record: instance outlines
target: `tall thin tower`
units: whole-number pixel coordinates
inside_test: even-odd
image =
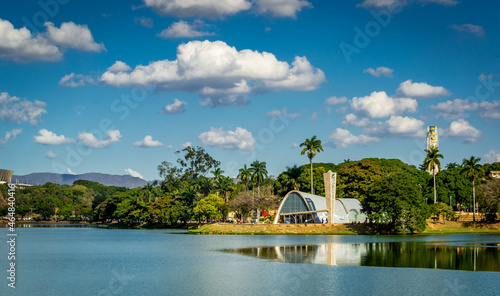
[[[432,148],[439,149],[438,136],[437,126],[435,125],[429,125],[427,129],[427,150],[429,150]],[[435,165],[434,170],[431,167],[427,168],[427,171],[432,174],[437,174],[438,170],[437,165]]]

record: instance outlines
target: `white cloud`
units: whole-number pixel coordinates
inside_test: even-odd
[[[167,149],[169,150],[173,150],[174,146],[173,148],[173,145],[167,145]]]
[[[52,159],[57,157],[59,155],[55,153],[54,153],[50,150],[46,153],[45,157],[49,159]]]
[[[121,61],[116,61],[112,66],[107,69],[107,72],[116,74],[122,72],[126,72],[131,70],[130,66],[129,66],[125,63]]]
[[[485,75],[487,74],[481,73],[479,77],[478,78],[478,79],[484,81],[486,80],[490,80],[491,81],[493,77],[493,74]]]
[[[197,30],[200,28],[206,27],[203,22],[196,22],[192,25],[185,21],[181,20],[172,24],[166,29],[162,30],[157,36],[164,38],[192,38],[206,36],[214,35],[214,33]]]
[[[33,126],[38,125],[41,121],[41,115],[47,113],[45,109],[46,103],[41,101],[35,100],[34,102],[12,96],[5,92],[0,92],[0,120],[11,122],[11,121],[19,124],[22,122],[29,122]]]
[[[67,173],[71,175],[76,175],[76,173],[74,173],[71,169],[67,168]]]
[[[439,86],[432,86],[424,82],[417,82],[413,83],[411,79],[404,82],[402,82],[397,90],[402,95],[413,98],[426,98],[444,96],[448,96],[452,94],[449,91],[443,87]]]
[[[90,31],[86,25],[77,25],[72,22],[62,23],[60,28],[55,27],[53,23],[47,22],[43,25],[47,28],[46,32],[35,34],[25,27],[17,29],[8,21],[0,19],[0,58],[20,63],[24,63],[38,61],[55,61],[60,60],[63,55],[62,49],[69,48],[73,48],[82,51],[91,51],[98,52],[106,49],[103,44],[97,44],[94,40]]]
[[[10,60],[17,62],[48,61],[54,61],[58,60],[62,57],[62,53],[57,46],[53,44],[48,40],[39,34],[33,36],[27,28],[15,29],[13,25],[8,21],[0,19],[0,58]]]
[[[71,74],[66,75],[59,80],[59,85],[67,87],[73,87],[71,88],[83,86],[87,83],[89,84],[93,84],[95,82],[94,81],[90,76],[86,76],[81,74],[69,73]]]
[[[191,147],[193,147],[192,143],[188,141],[189,142],[187,142],[183,144],[182,143],[182,148]]]
[[[182,17],[196,17],[219,18],[228,15],[233,15],[251,8],[252,4],[249,0],[200,0],[196,1],[176,0],[143,0],[146,6],[154,9],[158,13],[162,15],[167,15],[181,18]]]
[[[142,175],[139,173],[129,168],[125,169],[125,172],[134,177],[141,178],[139,179],[144,179]]]
[[[122,137],[119,130],[109,130],[105,135],[106,140],[101,140],[97,138],[94,134],[81,132],[78,135],[78,140],[86,146],[92,148],[103,148],[114,143],[118,142],[121,137]]]
[[[392,77],[393,75],[394,70],[386,67],[382,67],[382,66],[375,69],[371,68],[369,68],[364,70],[363,73],[368,73],[375,77],[379,77],[383,76],[388,77]]]
[[[244,50],[239,51],[221,41],[204,41],[193,41],[177,46],[177,59],[173,61],[163,60],[152,62],[147,66],[137,65],[134,70],[117,72],[113,66],[100,77],[101,82],[116,87],[148,86],[153,85],[158,86],[158,89],[168,91],[177,91],[198,92],[203,98],[202,105],[215,107],[226,105],[243,105],[248,104],[247,95],[254,92],[258,93],[285,90],[308,91],[316,89],[325,79],[323,71],[313,67],[305,57],[296,57],[291,66],[286,62],[278,61],[272,53]]]
[[[481,26],[470,24],[464,24],[460,25],[452,25],[449,27],[459,32],[464,32],[472,34],[477,36],[480,37],[484,36],[485,34],[484,28]]]
[[[159,147],[164,145],[159,141],[155,140],[153,140],[152,136],[148,135],[144,137],[146,138],[139,141],[134,142],[133,145],[137,147],[149,147],[147,148],[154,147]]]
[[[198,137],[202,144],[210,146],[215,146],[221,149],[230,149],[249,150],[253,150],[255,141],[253,137],[251,132],[243,128],[239,127],[236,128],[235,131],[224,131],[222,127],[218,129],[211,127],[210,131],[202,133]]]
[[[277,117],[282,116],[289,117],[293,119],[298,117],[302,115],[301,113],[297,113],[299,112],[289,114],[286,107],[281,109],[277,109],[267,112],[266,115],[270,117]]]
[[[439,112],[438,116],[442,117],[446,119],[457,118],[461,118],[466,117],[466,112],[475,111],[479,111],[479,115],[484,118],[496,119],[500,119],[500,101],[494,101],[490,102],[486,101],[482,101],[478,103],[465,99],[456,99],[439,103],[436,105],[430,106],[430,108]]]
[[[304,8],[312,7],[311,3],[305,0],[253,0],[256,6],[256,12],[259,14],[270,14],[276,17],[288,17],[295,18],[297,13],[301,11]]]
[[[380,92],[372,92],[369,96],[353,98],[350,104],[351,109],[355,112],[373,118],[379,118],[388,117],[391,115],[400,115],[417,111],[418,102],[414,99],[406,98],[394,98],[390,97],[383,91]]]
[[[329,137],[329,139],[333,140],[333,146],[341,148],[346,148],[351,145],[362,144],[373,142],[378,142],[379,140],[378,138],[365,135],[362,134],[358,136],[353,135],[348,129],[337,128]]]
[[[313,112],[310,118],[310,120],[314,120],[313,121],[317,120],[318,113],[317,112]]]
[[[296,148],[300,147],[300,144],[298,143],[294,143],[296,142],[292,143],[292,148]]]
[[[22,129],[13,129],[13,130],[6,132],[4,137],[1,139],[0,140],[0,146],[4,146],[8,141],[13,140],[19,135],[22,133]]]
[[[358,119],[358,118],[355,114],[351,113],[350,113],[345,116],[343,121],[342,122],[343,125],[346,126],[365,126],[369,124],[370,122],[368,118],[366,118]]]
[[[188,104],[184,101],[182,101],[176,98],[175,98],[173,104],[166,105],[166,106],[164,109],[167,114],[173,114],[186,112],[184,107]]]
[[[395,10],[403,6],[413,3],[421,4],[423,5],[431,3],[439,4],[445,6],[454,6],[460,3],[456,0],[364,0],[362,3],[357,5],[358,7],[369,8],[378,8],[382,9],[389,8]]]
[[[367,125],[364,131],[365,134],[374,135],[381,137],[393,137],[422,138],[426,138],[426,129],[423,121],[413,118],[409,117],[397,116],[391,116],[387,121],[383,122],[375,122]]]
[[[500,162],[500,153],[495,151],[496,150],[491,149],[483,156],[486,162],[490,163],[499,162]]]
[[[88,51],[99,52],[106,49],[105,48],[103,43],[97,44],[94,39],[90,31],[86,25],[78,25],[72,22],[62,23],[60,28],[55,27],[53,23],[49,22],[45,22],[45,27],[47,27],[47,37],[55,44],[60,46],[64,48],[72,48],[83,51]]]
[[[346,103],[348,101],[347,97],[343,96],[344,97],[338,97],[332,96],[334,97],[327,98],[324,103],[326,104],[324,105],[329,105],[329,106],[333,105],[337,105]]]
[[[445,136],[449,137],[462,138],[466,142],[473,143],[477,142],[480,137],[482,136],[482,132],[474,127],[467,121],[463,119],[459,119],[456,121],[451,122],[450,127],[443,132]]]
[[[75,143],[75,139],[67,138],[63,135],[59,135],[59,136],[53,132],[46,129],[42,129],[38,131],[38,135],[33,137],[34,138],[34,142],[37,143],[47,145],[59,145],[66,144]]]
[[[136,17],[135,19],[134,17],[134,22],[137,23],[141,24],[143,26],[148,28],[152,28],[154,25],[154,20],[150,18],[142,17]]]

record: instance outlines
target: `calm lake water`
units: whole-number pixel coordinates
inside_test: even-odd
[[[16,290],[7,287],[7,228],[2,228],[0,234],[4,243],[0,244],[0,267],[3,272],[0,289],[0,295],[366,295],[500,295],[500,272],[499,251],[500,235],[360,236],[202,236],[184,234],[180,232],[160,230],[115,230],[75,227],[36,227],[32,228],[17,228]],[[446,269],[451,268],[470,270],[471,260],[475,260],[476,270],[496,270],[492,271],[469,271]],[[402,268],[380,266],[398,266]]]

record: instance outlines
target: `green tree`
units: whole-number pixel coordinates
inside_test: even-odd
[[[239,171],[237,178],[244,182],[245,182],[245,190],[248,191],[248,183],[249,183],[251,178],[252,172],[251,168],[248,168],[246,164],[244,164],[243,168],[240,168]]]
[[[274,184],[274,191],[278,196],[283,197],[289,192],[293,190],[300,190],[302,182],[304,184],[304,180],[302,176],[304,171],[302,167],[298,167],[296,164],[292,167],[286,167],[287,170],[281,173],[275,181]]]
[[[382,179],[383,173],[383,168],[371,159],[364,159],[359,161],[349,163],[341,168],[338,173],[338,196],[341,198],[357,198],[360,202],[367,197],[371,185]]]
[[[321,140],[317,139],[316,135],[315,135],[310,139],[306,139],[304,142],[300,144],[300,147],[304,147],[301,152],[301,155],[304,155],[307,151],[307,157],[309,158],[310,162],[310,166],[311,186],[311,194],[314,194],[313,173],[313,159],[316,155],[318,153],[325,150],[323,150],[323,149]]]
[[[212,169],[220,166],[220,162],[214,159],[201,147],[193,148],[192,146],[188,146],[179,151],[174,152],[177,154],[182,156],[177,159],[177,161],[181,166],[184,170],[184,174],[189,175],[191,180],[196,180],[199,176],[203,176]]]
[[[148,182],[147,184],[142,187],[143,193],[145,198],[147,199],[150,204],[151,202],[151,197],[154,186]]]
[[[497,219],[497,215],[500,211],[500,179],[492,179],[478,186],[478,203],[486,214],[486,219],[489,221],[494,221]]]
[[[448,218],[453,218],[455,213],[454,212],[452,207],[445,203],[439,203],[435,205],[434,210],[437,217],[438,215],[438,218],[441,214],[443,217],[443,224],[445,224],[445,219]]]
[[[440,171],[441,167],[439,158],[443,158],[443,155],[439,153],[439,149],[437,148],[431,148],[427,150],[424,151],[427,153],[425,160],[424,158],[424,166],[430,171],[433,176],[434,192],[434,204],[438,203],[437,202],[436,181],[435,177],[438,172]]]
[[[213,174],[213,178],[212,179],[214,187],[217,188],[217,196],[219,196],[220,186],[220,182],[223,176],[224,171],[218,167],[209,173],[211,173]]]
[[[201,199],[198,203],[194,209],[194,214],[199,218],[205,217],[208,219],[221,219],[227,210],[226,204],[222,198],[212,194],[208,196]]]
[[[181,216],[181,211],[178,204],[176,202],[171,196],[166,195],[159,198],[153,203],[149,209],[150,214],[153,220],[159,223],[171,225],[175,224]]]
[[[415,177],[407,173],[392,173],[373,184],[366,198],[361,202],[363,210],[372,224],[380,231],[388,231],[394,233],[403,233],[421,232],[425,230],[426,224],[426,219],[429,215],[429,211],[428,207],[425,203]]]
[[[475,223],[476,219],[476,214],[475,216],[476,209],[475,188],[475,184],[476,180],[480,175],[484,173],[483,169],[479,163],[480,159],[482,158],[477,158],[473,156],[472,156],[468,159],[463,159],[462,168],[461,172],[464,177],[468,179],[472,182],[473,194],[473,220]]]
[[[257,160],[251,164],[252,175],[251,176],[252,182],[256,182],[258,187],[258,198],[260,198],[260,185],[263,180],[268,177],[267,176],[268,172],[266,166],[266,162],[261,162]],[[254,207],[255,206],[252,206],[252,211]],[[251,203],[254,205],[254,202]]]

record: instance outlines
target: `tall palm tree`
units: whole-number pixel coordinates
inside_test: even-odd
[[[436,204],[437,200],[436,184],[436,180],[435,178],[436,174],[440,171],[441,167],[439,158],[443,158],[443,155],[439,153],[439,149],[437,148],[431,148],[427,150],[424,151],[428,153],[427,154],[425,159],[424,160],[424,166],[430,171],[433,176],[434,196],[434,204]]]
[[[144,196],[148,198],[149,204],[151,201],[151,194],[153,190],[154,186],[152,184],[148,183],[145,185],[144,185],[142,189],[143,189],[144,195]]]
[[[482,167],[479,163],[480,159],[482,158],[477,158],[471,155],[470,159],[463,159],[462,168],[461,172],[463,176],[471,180],[473,188],[473,219],[474,223],[476,221],[475,214],[476,205],[475,200],[475,182],[478,177],[482,174],[484,173],[484,171]]]
[[[260,162],[257,160],[251,164],[252,176],[251,174],[252,182],[257,182],[258,188],[258,199],[260,199],[260,184],[267,176],[268,172],[266,168],[266,162]],[[253,212],[253,207],[254,201],[252,201],[252,210]]]
[[[219,187],[222,193],[223,191],[226,203],[228,202],[229,196],[230,191],[232,191],[234,186],[234,182],[232,178],[228,176],[222,176],[219,183]]]
[[[237,178],[245,182],[246,190],[247,192],[248,190],[248,184],[250,180],[252,173],[252,171],[250,167],[249,169],[245,163],[243,167],[244,168],[240,168],[239,171]]]
[[[307,155],[310,161],[311,179],[311,194],[314,194],[313,179],[313,159],[316,155],[318,153],[325,150],[323,150],[323,149],[321,140],[317,139],[316,135],[315,135],[310,139],[306,139],[302,144],[301,142],[300,147],[304,147],[302,151],[301,150],[301,155],[304,155],[307,151]]]
[[[223,176],[224,175],[221,175],[225,172],[218,167],[213,170],[215,171],[211,171],[214,177],[212,179],[215,187],[219,188],[220,181]],[[217,191],[217,196],[219,196],[219,191]]]

